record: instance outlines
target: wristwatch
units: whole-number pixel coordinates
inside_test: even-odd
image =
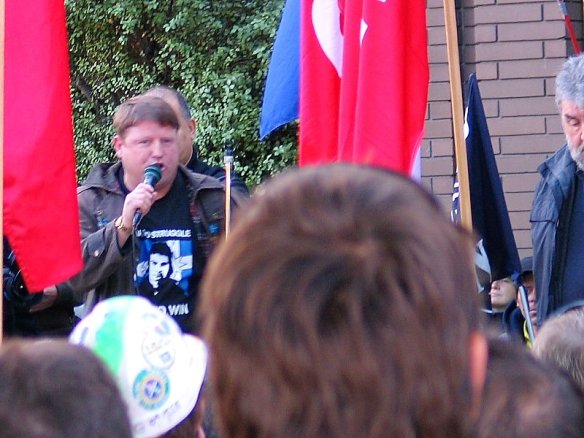
[[[120,230],[127,233],[130,232],[130,228],[124,225],[123,221],[121,216],[114,221],[114,225],[116,229]]]

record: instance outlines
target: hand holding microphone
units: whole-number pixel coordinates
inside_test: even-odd
[[[121,214],[114,222],[114,226],[117,230],[118,234],[118,244],[124,245],[129,236],[132,234],[132,230],[139,222],[143,214],[148,212],[154,200],[154,186],[160,181],[161,175],[161,167],[157,165],[150,165],[144,171],[144,179],[143,183],[138,184],[136,188],[126,196]],[[132,225],[126,225],[133,217]]]
[[[153,189],[161,178],[161,167],[158,165],[149,165],[144,171],[144,184],[150,185]],[[133,225],[134,227],[138,224],[142,217],[142,211],[138,208],[134,214],[133,221]]]

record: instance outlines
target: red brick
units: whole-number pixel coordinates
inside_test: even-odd
[[[427,0],[426,4],[426,8],[429,9],[442,9],[444,6],[443,0]]]
[[[427,25],[428,27],[433,26],[444,26],[444,11],[443,7],[439,8],[435,8],[427,9],[426,17]]]
[[[428,46],[439,45],[446,45],[446,35],[444,27],[432,27],[428,29]]]
[[[545,83],[542,79],[536,78],[531,78],[529,79],[516,79],[489,81],[480,81],[479,86],[483,99],[490,98],[503,98],[505,99],[517,97],[522,97],[545,96]]]
[[[561,137],[551,136],[547,134],[541,135],[533,135],[511,136],[501,137],[501,146],[503,154],[516,154],[520,153],[529,154],[535,154],[550,153],[554,152],[562,141],[563,136]]]
[[[552,115],[556,115],[557,111],[554,99],[550,97],[535,97],[531,98],[525,98],[503,99],[499,100],[500,114],[502,117],[513,116],[524,116],[531,115],[535,116]]]
[[[431,153],[431,157],[450,157],[453,155],[454,145],[454,140],[450,137],[448,138],[434,139],[430,141]]]
[[[555,116],[551,116],[545,117],[546,127],[546,132],[549,134],[561,134],[563,140],[564,134],[563,130],[561,126],[561,121],[559,115],[553,115]]]
[[[506,201],[508,210],[519,211],[529,211],[531,208],[533,193],[506,193],[505,196]]]
[[[551,96],[555,98],[555,74],[554,77],[550,78],[546,78],[544,83],[545,87],[546,95]],[[557,72],[559,72],[561,67],[561,64],[566,60],[563,57],[558,68]]]
[[[438,102],[431,102],[429,105],[429,111],[430,117],[434,120],[438,120],[448,118],[446,119],[451,119],[451,106],[450,102],[444,101]]]
[[[563,63],[563,59],[558,58],[552,59],[543,59],[515,60],[503,61],[499,63],[499,71],[501,79],[534,78],[550,77],[555,78]]]
[[[451,157],[442,157],[438,158],[426,159],[422,160],[422,176],[439,176],[452,175],[454,167],[453,165],[453,161]]]
[[[430,120],[426,121],[425,126],[425,138],[430,139],[438,138],[442,138],[452,136],[452,125],[451,120]]]
[[[504,42],[486,43],[465,48],[464,53],[465,58],[475,62],[482,61],[502,61],[512,59],[532,59],[543,58],[544,54],[543,45],[541,41],[529,41],[527,42]]]
[[[505,192],[532,192],[536,185],[539,180],[539,173],[534,172],[530,173],[512,174],[503,175],[502,178],[503,188]],[[534,170],[539,164],[542,160],[535,156],[534,163]]]
[[[425,189],[429,191],[432,191],[432,177],[427,177],[422,175],[420,182]]]
[[[499,79],[499,70],[498,63],[494,62],[481,62],[476,64],[476,70],[477,80]]]
[[[434,64],[430,66],[430,78],[431,82],[449,82],[449,78],[448,63],[440,63],[438,64]]]
[[[465,44],[468,44],[472,45],[480,43],[494,42],[497,41],[497,28],[492,25],[481,25],[473,27],[471,31],[465,32]]]
[[[497,4],[501,5],[508,4],[512,4],[518,6],[516,7],[521,7],[521,3],[537,4],[543,4],[542,0],[537,1],[531,0],[497,0]]]
[[[432,178],[432,190],[434,194],[439,195],[452,195],[453,187],[453,175],[449,175],[447,176],[436,176]]]
[[[420,154],[422,158],[427,158],[431,156],[430,154],[431,148],[430,144],[430,140],[426,139],[423,139],[420,148]]]
[[[445,100],[450,101],[450,84],[446,82],[439,83],[431,82],[429,86],[429,101],[441,101]]]
[[[493,99],[483,99],[482,101],[486,117],[489,119],[489,118],[498,117],[499,115],[499,100]]]
[[[520,257],[524,257],[532,254],[532,244],[530,230],[518,230],[514,232],[517,248],[520,249]]]
[[[480,6],[473,8],[471,14],[465,14],[464,26],[469,26],[481,24],[493,24],[541,21],[543,17],[543,13],[541,5],[534,2],[520,6],[514,5],[508,5],[500,4],[485,6]]]
[[[529,230],[530,226],[529,218],[530,216],[530,210],[524,211],[509,211],[509,216],[512,227],[516,230]],[[510,206],[508,206],[508,210],[510,210]]]
[[[557,3],[558,2],[545,2],[543,5],[543,16],[545,21],[560,21],[563,25],[564,19],[562,13]],[[565,2],[568,8],[569,13],[573,20],[577,16],[582,14],[582,4],[580,1],[576,2],[570,2],[569,0]],[[580,11],[575,10],[579,5]]]
[[[471,7],[475,7],[485,5],[492,5],[497,3],[497,1],[495,0],[473,0],[468,2],[466,7],[464,8],[466,9],[470,9]]]
[[[522,23],[517,23],[499,24],[497,28],[498,41],[514,41],[537,40],[537,41],[560,38],[564,36],[564,27],[563,23],[542,21],[536,24],[532,22]]]
[[[503,118],[489,119],[489,128],[492,136],[521,135],[525,134],[544,133],[546,132],[545,127],[545,121],[543,118],[529,117],[507,117]]]
[[[501,152],[500,142],[500,138],[498,137],[491,137],[491,140],[493,152],[495,155],[499,155]]]
[[[556,40],[554,41],[544,41],[544,56],[548,58],[556,57],[567,56],[568,54],[566,43],[564,40]]]
[[[496,157],[498,169],[501,175],[508,174],[520,174],[532,172],[536,171],[537,165],[533,162],[529,160],[526,160],[524,156],[516,155],[514,156],[500,155]]]
[[[447,47],[444,45],[429,46],[428,50],[428,58],[430,63],[446,63],[448,60]]]

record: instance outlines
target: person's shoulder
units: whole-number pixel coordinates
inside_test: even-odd
[[[192,186],[195,190],[206,189],[216,189],[224,191],[224,185],[221,181],[214,177],[194,171],[187,167],[179,164],[179,170],[185,177],[188,184]]]
[[[525,321],[517,304],[516,300],[512,300],[503,313],[503,322],[507,330],[513,332],[518,333],[522,333],[523,322]]]
[[[116,163],[100,163],[93,166],[90,170],[86,178],[77,190],[78,194],[82,193],[89,190],[98,189],[113,190],[117,185],[117,179],[116,174],[122,164],[118,162]]]
[[[181,165],[179,171],[184,174],[192,197],[198,200],[210,211],[217,211],[224,208],[226,195],[225,186],[223,182],[213,177],[193,172],[189,169]],[[231,205],[236,208],[241,207],[246,201],[247,197],[233,190],[231,192]]]
[[[186,166],[193,172],[210,176],[217,178],[225,176],[225,171],[223,167],[211,165],[199,159],[194,155]]]
[[[186,166],[188,168],[193,172],[213,177],[224,183],[226,179],[226,172],[224,167],[212,165],[200,160],[194,155]],[[239,177],[235,172],[231,172],[231,188],[239,193],[244,197],[249,197],[249,190],[247,186]]]
[[[553,172],[555,170],[559,170],[563,169],[567,167],[576,166],[570,154],[567,144],[565,144],[545,160],[538,168],[541,174],[545,174],[549,172]]]
[[[555,198],[560,199],[565,198],[569,194],[575,180],[577,168],[575,161],[572,158],[567,145],[565,145],[542,163],[538,168],[541,178],[535,191],[534,202],[542,196],[546,197],[551,193]]]

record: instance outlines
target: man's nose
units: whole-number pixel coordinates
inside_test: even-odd
[[[155,140],[153,143],[152,151],[152,155],[156,157],[158,157],[162,156],[163,152],[162,153],[163,149],[162,142],[159,140]]]
[[[581,128],[579,128],[578,137],[580,141],[580,144],[584,143],[584,130],[581,126]]]

